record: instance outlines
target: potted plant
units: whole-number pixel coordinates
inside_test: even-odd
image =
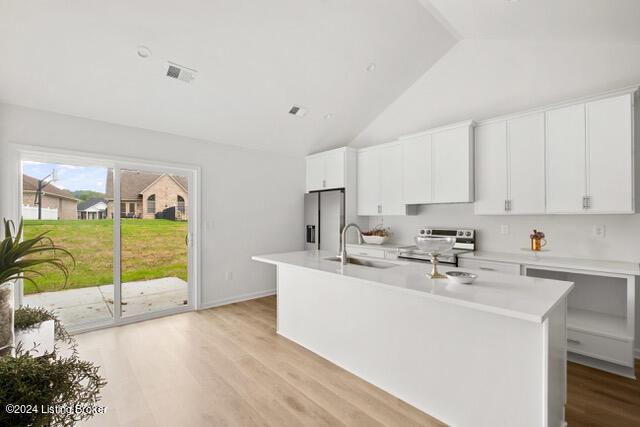
[[[376,244],[380,245],[384,243],[389,239],[392,234],[390,228],[384,228],[382,224],[378,224],[374,229],[368,231],[362,232],[362,238],[366,244]]]
[[[52,353],[55,349],[55,340],[64,341],[69,340],[69,336],[55,314],[45,308],[39,307],[21,306],[15,310],[14,316],[15,348],[28,353],[34,356],[41,356],[48,353]]]
[[[9,405],[23,405],[37,410],[8,412],[0,409],[0,425],[31,426],[72,426],[80,421],[90,419],[94,414],[104,413],[105,408],[98,405],[100,398],[100,391],[107,383],[99,374],[99,368],[92,363],[79,358],[75,341],[58,321],[53,314],[44,309],[24,307],[16,310],[15,320],[17,329],[26,325],[40,323],[45,319],[55,324],[55,341],[68,343],[64,357],[56,348],[51,352],[47,352],[35,358],[30,351],[23,351],[18,344],[15,357],[9,356],[0,357],[0,408],[4,409]]]
[[[75,266],[75,260],[72,254],[68,251],[55,245],[51,238],[46,236],[47,232],[42,233],[31,239],[23,239],[23,221],[21,220],[17,229],[12,221],[4,219],[4,236],[0,244],[0,355],[13,345],[14,337],[14,282],[20,279],[29,281],[37,285],[28,275],[43,275],[36,270],[36,266],[47,265],[55,267],[63,273],[66,285],[70,272],[65,259],[61,256],[68,256]]]

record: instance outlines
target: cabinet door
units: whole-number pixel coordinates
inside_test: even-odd
[[[317,155],[306,158],[306,187],[307,191],[322,190],[324,181],[324,160],[322,155]]]
[[[475,193],[474,212],[479,215],[500,214],[506,214],[506,201],[508,197],[507,181],[508,177],[507,166],[507,123],[502,121],[476,127],[474,132],[475,144]]]
[[[586,164],[585,117],[584,104],[580,104],[549,111],[546,114],[546,209],[548,213],[578,213],[583,212],[583,198],[586,194]]]
[[[432,202],[438,203],[473,202],[472,183],[472,147],[469,127],[465,126],[432,134],[432,165],[433,193]]]
[[[379,149],[371,149],[358,152],[357,157],[357,211],[358,215],[368,216],[381,214],[380,199],[380,176]]]
[[[402,159],[402,145],[396,144],[389,146],[384,146],[379,151],[379,157],[381,175],[380,176],[380,201],[382,206],[381,210],[383,215],[406,215],[406,206],[403,201],[402,192],[403,177],[402,168],[403,164]]]
[[[633,189],[632,182],[633,178],[632,101],[630,93],[622,96],[600,100],[586,104],[588,169],[587,192],[590,198],[588,212],[599,213],[633,213]]]
[[[333,188],[342,188],[346,185],[344,184],[345,160],[345,151],[341,149],[342,150],[334,150],[326,152],[323,156],[324,158],[324,188],[328,189]]]
[[[402,169],[403,177],[402,181],[403,197],[404,204],[422,204],[431,202],[431,135],[423,135],[402,142]]]
[[[515,214],[543,214],[545,210],[545,122],[544,112],[514,119],[508,122],[508,152],[509,162],[508,166],[509,174],[509,212]]]

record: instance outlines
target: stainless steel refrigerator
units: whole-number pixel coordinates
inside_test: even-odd
[[[326,250],[338,253],[340,246],[341,231],[345,224],[345,193],[343,189],[312,192],[305,194],[304,204],[305,212],[305,250]]]

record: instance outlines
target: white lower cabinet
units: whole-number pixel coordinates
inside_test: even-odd
[[[574,287],[568,297],[567,314],[567,350],[573,354],[571,360],[625,376],[633,375],[635,338],[635,297],[637,268],[635,273],[607,272],[576,269],[569,259],[565,266],[548,266],[515,262],[519,255],[511,262],[504,261],[512,258],[498,254],[494,257],[488,255],[482,259],[459,257],[459,268],[474,270],[481,276],[483,271],[494,272],[573,282]]]
[[[497,272],[505,273],[509,274],[520,275],[521,271],[520,264],[507,263],[491,261],[470,259],[464,258],[459,258],[459,267],[474,270]]]

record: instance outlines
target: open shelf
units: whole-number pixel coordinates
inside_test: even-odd
[[[627,332],[627,320],[625,316],[619,316],[601,313],[590,310],[569,307],[567,313],[567,328],[586,333],[627,341],[632,341],[633,337]]]

